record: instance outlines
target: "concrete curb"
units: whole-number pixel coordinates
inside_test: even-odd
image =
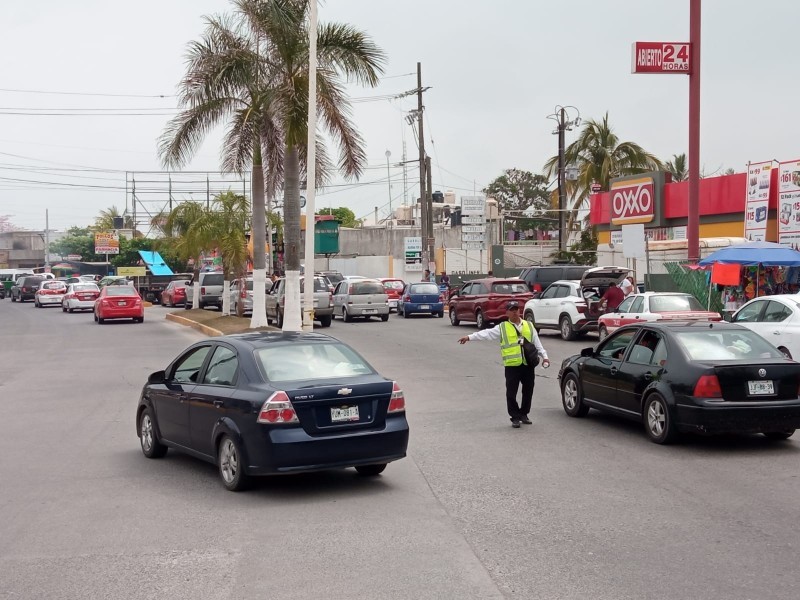
[[[177,323],[183,325],[191,327],[211,337],[222,336],[222,332],[216,329],[194,321],[188,318],[172,313],[167,313],[165,316],[166,319]]]

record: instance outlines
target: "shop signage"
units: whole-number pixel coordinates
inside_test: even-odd
[[[405,237],[404,241],[405,271],[422,271],[422,237]]]
[[[648,223],[655,219],[655,185],[652,177],[642,177],[644,178],[622,180],[612,183],[610,192],[611,204],[611,223],[614,225]]]
[[[483,216],[485,211],[485,196],[461,196],[461,204],[462,208],[461,212],[463,216],[474,215],[472,216],[478,215]]]
[[[748,167],[745,216],[745,229],[744,236],[750,241],[765,241],[768,221],[768,207],[770,191],[772,168],[772,161],[750,163]]]
[[[484,242],[484,233],[467,233],[462,235],[462,242]]]
[[[463,225],[478,224],[482,224],[486,222],[485,216],[482,214],[478,216],[470,216],[462,217],[461,221]]]
[[[690,44],[685,42],[633,42],[632,47],[632,73],[671,73],[690,74]]]
[[[119,254],[119,239],[117,231],[111,232],[95,232],[95,254]]]
[[[462,242],[462,250],[484,250],[485,247],[483,242]]]
[[[780,244],[800,250],[800,160],[779,163],[778,188],[778,240]]]
[[[129,277],[132,276],[140,277],[141,276],[146,276],[146,267],[117,267],[117,275]]]
[[[462,226],[462,233],[481,233],[485,232],[486,228],[485,223],[480,225],[472,225]]]

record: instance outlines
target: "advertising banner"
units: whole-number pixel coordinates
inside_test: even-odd
[[[423,270],[422,261],[422,237],[404,237],[405,271],[410,272],[416,271],[419,272]]]
[[[632,46],[632,73],[673,73],[690,74],[690,44],[685,42],[634,42]]]
[[[800,250],[800,160],[779,163],[778,190],[778,242],[785,246]]]
[[[616,225],[646,223],[653,221],[655,217],[655,184],[652,177],[640,177],[642,178],[614,181],[611,185],[611,224]]]
[[[119,254],[119,238],[117,232],[95,232],[95,254]]]
[[[768,216],[768,207],[772,166],[772,161],[756,163],[750,163],[748,169],[745,214],[745,226],[744,237],[751,241],[766,241],[766,236]]]

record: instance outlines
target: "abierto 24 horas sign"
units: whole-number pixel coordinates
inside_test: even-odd
[[[690,44],[685,42],[633,42],[632,47],[632,73],[671,73],[690,74],[691,54]]]

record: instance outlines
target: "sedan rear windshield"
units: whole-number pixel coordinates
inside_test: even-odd
[[[675,336],[678,342],[683,348],[691,360],[704,361],[721,361],[764,358],[773,359],[784,358],[783,354],[765,340],[753,332],[743,330],[731,331],[705,329],[707,330],[687,332],[677,332]]]
[[[397,280],[393,281],[387,281],[383,282],[384,288],[389,289],[402,290],[404,286],[402,281]]]
[[[652,296],[650,302],[650,312],[690,311],[700,311],[704,310],[700,303],[692,296],[688,296],[675,295],[673,296]]]
[[[438,295],[439,291],[438,287],[434,284],[428,283],[423,284],[415,284],[410,287],[410,293],[415,294],[434,294]]]
[[[325,281],[322,277],[314,277],[314,292],[328,292],[329,288]],[[304,278],[300,280],[300,291],[303,292],[304,290]]]
[[[385,291],[381,283],[376,282],[355,282],[350,287],[350,294],[355,295],[380,294],[385,294]]]
[[[255,353],[256,359],[268,381],[274,382],[351,377],[375,373],[370,365],[350,348],[340,344],[312,344],[299,342],[291,345],[279,345],[258,349]]]
[[[134,296],[139,295],[133,287],[125,286],[108,286],[106,289],[106,296]]]
[[[65,289],[67,285],[63,282],[59,281],[52,281],[44,283],[39,287],[42,289]]]
[[[333,285],[335,285],[342,281],[345,278],[339,273],[323,273],[323,276],[327,278],[329,282]]]
[[[218,285],[222,286],[224,282],[224,275],[220,273],[221,274],[210,274],[205,276],[202,280],[202,285],[205,286]]]
[[[99,291],[99,289],[96,285],[92,284],[73,284],[73,291]]]

